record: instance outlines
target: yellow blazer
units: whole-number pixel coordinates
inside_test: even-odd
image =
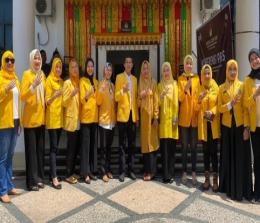
[[[205,96],[200,104],[197,103],[196,110],[197,112],[198,110],[198,139],[200,140],[207,141],[207,121],[204,117],[204,112],[210,110],[214,115],[213,121],[211,123],[211,127],[213,139],[218,139],[220,136],[220,118],[219,113],[217,108],[218,104],[217,102],[219,90],[219,88],[215,81],[212,84],[212,85],[208,91],[207,95]],[[200,93],[204,92],[207,90],[202,86],[200,86],[199,92],[197,98],[198,98]]]
[[[5,89],[8,84],[11,81],[1,76],[0,77],[0,129],[12,128],[14,127],[13,112],[13,95],[12,91],[9,91],[7,94]],[[20,86],[19,81],[20,80],[16,79],[16,86],[18,90],[19,94],[18,108],[20,124],[21,126],[21,105]]]
[[[63,114],[62,99],[62,95],[54,99],[54,101],[50,104],[48,106],[47,102],[54,94],[56,91],[62,89],[63,85],[63,81],[62,80],[55,82],[57,81],[52,80],[52,77],[49,75],[46,81],[45,94],[45,101],[47,106],[46,109],[46,128],[49,129],[58,129],[63,127]],[[55,84],[56,86],[53,85]]]
[[[178,95],[180,104],[179,119],[179,126],[184,127],[197,127],[198,123],[197,112],[195,111],[196,101],[196,100],[200,85],[200,81],[198,75],[194,74],[191,79],[191,93],[189,92],[185,93],[184,91],[187,81],[187,79],[183,73],[178,79]]]
[[[63,89],[62,104],[64,108],[64,110],[63,129],[67,131],[72,132],[76,131],[78,126],[79,120],[80,103],[79,100],[79,93],[72,97],[71,96],[71,92],[75,89],[70,79],[69,79],[64,82]]]
[[[35,78],[35,74],[29,69],[23,73],[23,76],[21,86],[21,97],[24,102],[23,119],[23,124],[25,128],[33,128],[38,127],[45,124],[45,104],[43,104],[39,101],[37,101],[37,95],[36,90],[32,91],[31,90],[30,88]],[[42,79],[43,88],[45,88],[45,76],[42,71],[43,78]]]
[[[231,113],[228,109],[228,103],[233,99],[231,95],[228,92],[227,86],[224,82],[219,88],[218,105],[218,109],[219,111],[222,115],[222,125],[226,126],[227,127],[231,127],[232,123],[232,117]],[[237,127],[248,123],[248,117],[246,112],[244,116],[243,99],[244,89],[242,81],[238,81],[235,91],[238,91],[240,88],[241,95],[241,99],[238,103],[233,106],[234,115],[236,126]]]
[[[95,89],[95,93],[90,96],[91,97],[86,100],[85,98],[87,91],[89,91],[91,87],[91,84],[89,79],[85,77],[82,77],[80,80],[80,100],[81,104],[80,119],[81,123],[86,124],[93,123],[97,123],[98,121],[98,107],[96,101],[96,91]],[[98,86],[98,82],[94,77],[93,79],[93,80],[95,88],[96,90]]]
[[[257,116],[256,102],[253,98],[253,95],[256,89],[255,80],[249,77],[246,77],[244,83],[244,95],[243,102],[245,107],[245,111],[246,117],[249,117],[246,120],[245,126],[249,126],[250,127],[250,131],[255,132],[256,128]]]
[[[120,122],[128,122],[130,114],[130,110],[132,110],[132,119],[134,123],[138,121],[139,119],[138,111],[138,107],[137,90],[138,92],[137,85],[137,80],[135,76],[131,75],[132,89],[131,88],[132,96],[132,106],[130,109],[130,97],[129,92],[123,93],[123,87],[127,82],[127,74],[125,73],[121,73],[116,76],[115,91],[115,100],[118,104],[117,109],[117,121]]]
[[[162,94],[163,88],[162,83],[159,83],[158,86],[159,109],[159,117],[160,115],[159,122],[159,138],[169,138],[178,139],[179,137],[178,132],[178,111],[179,107],[178,98],[178,89],[177,82],[174,80],[172,85],[169,90],[169,92],[163,99],[159,96]],[[174,120],[177,122],[176,126],[174,128],[172,124]]]
[[[99,107],[99,124],[104,125],[111,125],[109,124],[115,125],[116,119],[116,114],[115,110],[116,108],[114,96],[114,86],[111,82],[112,92],[110,92],[108,87],[105,88],[104,92],[101,92],[99,89],[97,92],[97,96],[96,101],[97,99],[97,104]]]

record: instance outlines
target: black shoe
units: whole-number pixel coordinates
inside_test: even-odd
[[[125,174],[123,173],[122,172],[119,176],[119,180],[120,182],[124,182]]]
[[[174,180],[172,177],[169,181],[169,184],[171,184],[175,181]]]
[[[92,174],[89,175],[89,176],[91,180],[96,181],[98,180],[97,176],[96,176]]]
[[[58,190],[62,189],[62,185],[60,183],[56,185],[52,182],[51,183],[52,187]]]
[[[42,189],[46,186],[41,182],[40,182],[37,184],[40,189]]]
[[[163,179],[163,183],[166,184],[170,183],[170,179]]]
[[[130,171],[129,174],[129,178],[133,179],[131,180],[136,180],[136,176],[135,176],[134,172]]]
[[[39,191],[39,187],[37,186],[31,186],[30,188],[29,186],[29,191]]]

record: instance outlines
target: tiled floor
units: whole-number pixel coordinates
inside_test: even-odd
[[[155,223],[168,222],[174,223],[191,222],[223,222],[227,223],[236,222],[260,222],[260,205],[247,202],[235,202],[230,200],[223,194],[215,194],[211,192],[204,193],[200,189],[203,178],[199,176],[199,183],[196,189],[189,184],[185,186],[179,183],[179,179],[172,184],[164,184],[157,180],[150,182],[145,182],[140,179],[135,181],[128,179],[122,184],[115,178],[108,183],[104,183],[100,180],[93,182],[89,185],[83,183],[79,183],[74,186],[62,181],[63,189],[58,191],[48,186],[38,192],[29,192],[24,190],[25,184],[24,178],[16,178],[15,183],[19,189],[23,191],[22,195],[12,198],[12,204],[0,204],[0,216],[1,222],[59,222],[98,222],[131,222],[146,223],[151,222]]]

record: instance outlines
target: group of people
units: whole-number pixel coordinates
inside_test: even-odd
[[[61,189],[62,185],[57,176],[56,163],[56,156],[62,129],[66,131],[67,137],[67,161],[66,166],[67,174],[66,181],[73,184],[78,182],[78,177],[75,173],[75,163],[78,152],[80,157],[80,175],[86,184],[90,184],[92,180],[96,180],[99,168],[103,182],[107,182],[114,177],[110,167],[111,149],[115,126],[117,124],[119,135],[119,181],[123,182],[127,173],[131,179],[135,180],[134,165],[134,153],[136,133],[136,128],[140,123],[140,142],[144,165],[144,180],[148,181],[154,178],[156,171],[156,158],[158,149],[161,153],[162,173],[163,183],[172,183],[174,178],[174,170],[176,143],[179,138],[182,145],[182,164],[183,170],[181,182],[187,185],[187,151],[191,149],[192,184],[196,186],[197,141],[201,141],[203,145],[205,173],[205,181],[202,186],[205,191],[211,187],[214,192],[219,191],[225,193],[232,199],[239,200],[243,199],[260,201],[260,66],[260,51],[253,48],[249,53],[249,60],[252,70],[243,83],[238,79],[238,63],[234,60],[228,60],[226,67],[226,81],[219,86],[213,79],[211,66],[207,64],[202,67],[200,77],[192,72],[193,61],[192,56],[187,55],[184,60],[184,72],[176,79],[172,72],[170,63],[165,61],[162,65],[160,82],[157,84],[153,78],[151,66],[148,61],[143,61],[139,80],[132,74],[133,58],[127,57],[124,61],[124,72],[116,76],[115,86],[110,80],[112,73],[112,64],[108,63],[104,64],[103,79],[99,82],[94,76],[94,61],[90,58],[86,59],[84,76],[80,78],[79,69],[76,59],[72,59],[69,63],[69,76],[66,81],[61,78],[63,64],[59,56],[53,59],[50,72],[47,78],[42,70],[42,58],[39,50],[35,49],[30,53],[29,68],[23,74],[21,86],[15,72],[15,58],[13,52],[7,51],[3,54],[0,76],[0,198],[4,202],[10,202],[10,195],[19,194],[12,182],[12,159],[17,138],[23,126],[24,132],[26,167],[26,182],[28,190],[37,191],[44,187],[44,169],[45,129],[48,130],[50,142],[50,167],[49,176],[52,186],[56,189]],[[251,143],[253,149],[255,182],[253,191],[252,180]],[[100,167],[97,161],[97,133],[98,129],[100,138]],[[220,160],[218,162],[218,146],[219,138],[221,143]],[[211,171],[213,176],[213,186],[210,180]],[[22,101],[24,106],[22,112]]]

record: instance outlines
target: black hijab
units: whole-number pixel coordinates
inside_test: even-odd
[[[85,74],[86,78],[88,78],[89,79],[91,84],[95,90],[95,88],[93,79],[94,77],[94,73],[91,75],[90,76],[87,72],[87,65],[90,61],[93,65],[94,67],[94,62],[92,58],[87,58],[86,62],[85,63]]]
[[[259,68],[254,70],[251,66],[251,71],[249,75],[249,77],[253,79],[257,79],[260,80],[260,66]],[[252,54],[256,54],[258,58],[259,57],[260,59],[260,51],[258,49],[254,48],[252,49],[251,49],[248,55],[249,62],[250,62],[250,58]]]

